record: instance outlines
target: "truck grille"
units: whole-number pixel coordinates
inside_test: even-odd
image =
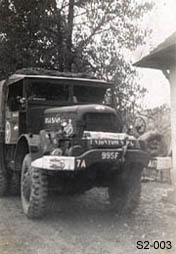
[[[85,130],[89,131],[93,131],[110,132],[116,132],[118,127],[116,125],[116,119],[115,115],[107,113],[87,113],[85,116]]]

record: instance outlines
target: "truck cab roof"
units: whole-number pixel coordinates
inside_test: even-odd
[[[39,69],[35,70],[27,69],[22,69],[13,74],[6,80],[6,84],[9,85],[13,84],[21,80],[27,79],[32,80],[39,81],[46,80],[50,81],[54,83],[60,83],[69,85],[85,85],[102,87],[109,88],[113,86],[113,83],[108,82],[103,80],[99,80],[86,74],[82,73],[77,73],[61,72],[49,70]]]

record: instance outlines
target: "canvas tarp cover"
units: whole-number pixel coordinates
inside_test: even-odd
[[[27,76],[25,75],[19,74],[15,74],[13,75],[12,75],[6,80],[6,84],[9,85],[13,83],[15,83],[25,78]]]

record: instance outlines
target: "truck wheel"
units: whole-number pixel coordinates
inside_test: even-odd
[[[125,172],[120,175],[116,175],[111,182],[108,189],[109,197],[113,209],[115,209],[118,213],[119,215],[124,214],[128,214],[135,210],[138,204],[140,199],[141,189],[141,179],[142,167],[136,166],[138,167],[132,166],[132,167],[124,168],[123,172]]]
[[[7,191],[7,187],[8,183],[7,177],[1,168],[0,169],[0,197],[4,196],[5,195]]]
[[[31,155],[27,154],[24,159],[23,162],[22,166],[21,183],[21,198],[23,210],[27,217],[32,219],[41,217],[44,214],[46,205],[48,190],[48,184],[47,177],[46,173],[42,170],[37,168],[32,168],[31,165]]]

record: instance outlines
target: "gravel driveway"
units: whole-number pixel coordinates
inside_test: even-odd
[[[163,253],[176,253],[176,205],[171,204],[163,201],[162,197],[166,195],[167,191],[170,186],[161,184],[151,183],[143,183],[141,202],[139,207],[136,212],[129,217],[120,217],[110,209],[107,197],[107,193],[105,189],[94,189],[81,196],[69,197],[61,197],[51,196],[48,201],[48,209],[46,217],[41,220],[32,221],[27,219],[23,214],[21,210],[20,197],[6,197],[0,200],[0,254],[122,254],[131,254],[144,253],[149,254],[154,253],[158,254]],[[136,247],[136,241],[149,241],[151,245],[155,240],[162,241],[171,241],[173,247],[169,250],[154,250],[152,247],[148,250],[138,250]]]

